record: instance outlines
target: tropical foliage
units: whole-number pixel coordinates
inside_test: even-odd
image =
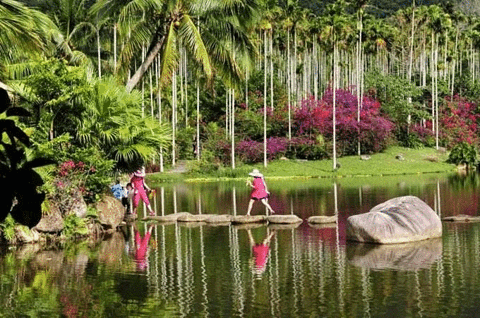
[[[82,0],[26,1],[0,0],[0,81],[0,87],[9,91],[16,109],[24,109],[34,115],[15,120],[17,138],[29,136],[34,147],[25,150],[25,163],[37,156],[53,159],[58,167],[37,169],[47,182],[43,187],[49,197],[56,195],[53,187],[65,162],[95,166],[96,172],[83,175],[84,197],[91,201],[101,194],[115,173],[129,171],[144,163],[154,171],[164,171],[164,166],[175,166],[178,159],[198,159],[198,166],[208,170],[230,165],[234,169],[237,162],[268,162],[282,157],[314,160],[332,157],[335,169],[337,156],[380,152],[393,144],[415,147],[453,148],[464,142],[474,147],[479,146],[478,127],[480,20],[463,9],[465,1],[456,6],[415,2],[407,6],[391,7],[380,12],[385,4],[380,1],[358,1],[351,3],[342,0],[321,2],[246,0],[219,1],[179,0]],[[23,165],[5,159],[5,169],[16,169]]]

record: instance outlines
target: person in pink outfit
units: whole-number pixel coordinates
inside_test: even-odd
[[[250,215],[254,202],[259,200],[264,204],[271,213],[276,213],[271,207],[268,202],[268,198],[270,194],[268,190],[263,176],[258,169],[254,169],[249,175],[254,177],[253,182],[251,180],[247,180],[247,185],[253,187],[251,194],[249,203],[247,213],[246,215]]]
[[[145,176],[146,176],[144,167],[140,168],[140,169],[133,173],[130,182],[132,184],[134,191],[133,200],[132,198],[133,204],[133,214],[136,215],[138,206],[141,198],[146,205],[149,213],[149,215],[155,215],[155,214],[151,207],[150,202],[147,195],[146,190],[150,191],[150,189],[145,182]]]
[[[252,247],[253,261],[253,270],[255,274],[261,275],[265,271],[269,253],[269,248],[270,242],[275,233],[275,231],[270,232],[264,240],[259,244],[256,243],[251,232],[251,230],[247,230],[248,235],[251,247]]]

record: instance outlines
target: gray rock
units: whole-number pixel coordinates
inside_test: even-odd
[[[45,233],[58,233],[62,231],[64,227],[64,221],[60,210],[57,205],[51,202],[46,202],[49,207],[49,211],[43,214],[41,219],[39,223],[34,227],[37,231]]]
[[[308,222],[314,224],[321,224],[332,223],[336,223],[337,221],[337,216],[312,216],[308,218]]]
[[[162,216],[148,216],[143,219],[145,221],[154,221],[162,223],[176,222],[179,218],[183,218],[187,219],[187,218],[191,219],[192,215],[188,212],[178,212],[180,213],[175,213]]]
[[[265,222],[266,220],[266,216],[264,215],[238,215],[232,217],[232,223],[237,224],[254,223]]]
[[[116,228],[122,221],[124,217],[125,211],[124,207],[121,202],[117,199],[111,196],[105,196],[102,200],[98,201],[95,206],[97,211],[99,222],[103,225],[112,228]]]
[[[405,196],[392,199],[376,206],[367,213],[352,216],[347,219],[346,229],[347,231],[347,240],[383,244],[404,243],[429,239],[442,236],[442,224],[438,215],[424,202],[418,198],[413,196]]]
[[[271,215],[267,217],[267,221],[270,223],[283,224],[292,224],[301,223],[303,220],[297,216],[295,215]]]
[[[81,218],[85,218],[87,214],[87,205],[85,201],[81,192],[80,191],[76,191],[73,196],[73,200],[72,204],[70,208],[72,213],[74,213],[77,217]]]
[[[232,216],[227,214],[222,214],[220,215],[213,215],[206,219],[205,222],[211,224],[213,223],[222,224],[230,223],[232,219]]]
[[[197,215],[189,214],[185,214],[180,216],[177,218],[177,221],[182,222],[205,222],[208,218],[212,216],[213,215],[205,214],[195,214]]]

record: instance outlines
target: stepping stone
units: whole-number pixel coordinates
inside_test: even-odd
[[[178,218],[177,221],[182,222],[205,222],[207,218],[211,217],[211,215],[207,214],[197,214],[195,215],[191,214],[187,214],[189,215],[184,215]]]
[[[141,220],[146,221],[167,222],[174,222],[178,220],[179,218],[191,215],[189,212],[178,212],[180,213],[176,213],[163,216],[148,216]]]
[[[308,218],[308,222],[312,224],[319,224],[336,223],[337,221],[337,217],[335,216],[312,216]]]
[[[264,215],[236,215],[238,216],[233,216],[231,221],[232,221],[233,224],[237,224],[254,223],[265,222],[266,220],[266,216]]]
[[[290,224],[299,223],[303,222],[303,220],[297,216],[295,215],[271,215],[267,217],[267,221],[270,223],[286,224]]]
[[[480,217],[476,216],[472,216],[460,214],[460,215],[455,216],[451,216],[442,218],[443,221],[458,222],[472,222],[472,223],[476,222],[480,222]]]
[[[209,215],[211,216],[204,221],[208,223],[210,224],[213,223],[230,223],[232,219],[232,216],[227,214],[224,214],[220,215]]]

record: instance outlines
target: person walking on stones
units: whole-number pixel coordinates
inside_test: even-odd
[[[259,200],[263,203],[272,214],[276,212],[271,208],[268,202],[268,198],[270,193],[265,182],[263,174],[260,173],[258,169],[254,169],[254,170],[248,174],[253,177],[253,181],[249,179],[247,181],[247,185],[253,188],[251,194],[249,203],[247,213],[246,215],[250,215],[254,202]]]
[[[130,182],[133,186],[134,191],[133,200],[133,214],[136,215],[138,206],[141,198],[147,207],[149,215],[153,216],[156,213],[152,209],[146,192],[151,190],[145,182],[145,177],[146,175],[144,166],[135,172],[134,172]]]

